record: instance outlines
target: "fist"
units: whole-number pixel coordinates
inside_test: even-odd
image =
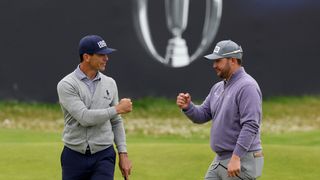
[[[179,95],[177,97],[176,103],[179,108],[182,109],[187,109],[189,106],[191,101],[191,97],[189,93],[179,93]]]
[[[124,114],[128,113],[132,111],[132,103],[131,99],[127,98],[124,98],[120,100],[119,105],[118,103],[115,107],[118,114]]]

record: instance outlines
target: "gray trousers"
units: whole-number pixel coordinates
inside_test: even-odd
[[[262,153],[258,153],[250,152],[241,158],[241,171],[239,177],[228,177],[227,169],[226,169],[230,159],[223,160],[219,161],[215,159],[211,164],[209,167],[205,177],[205,180],[254,180],[260,176],[261,176],[262,171],[264,162],[264,157],[263,159]]]

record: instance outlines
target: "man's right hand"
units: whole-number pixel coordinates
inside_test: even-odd
[[[127,98],[124,98],[120,100],[119,105],[118,103],[115,107],[118,114],[124,114],[128,113],[132,111],[132,103],[131,99]]]
[[[178,97],[177,95],[177,99],[176,103],[180,109],[187,109],[189,107],[191,100],[191,95],[188,93],[179,93]]]

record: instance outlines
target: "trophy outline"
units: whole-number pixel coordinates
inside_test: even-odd
[[[133,12],[133,16],[135,28],[138,37],[142,45],[149,55],[159,62],[170,67],[177,68],[187,66],[195,60],[205,52],[209,47],[213,41],[217,33],[220,24],[222,13],[222,0],[206,0],[205,15],[204,23],[202,33],[202,37],[200,42],[198,46],[194,52],[190,57],[188,53],[189,58],[187,63],[174,63],[167,57],[162,57],[157,51],[153,43],[150,31],[148,17],[148,0],[134,0],[133,7],[134,5]],[[167,48],[167,52],[166,56],[168,53],[168,49],[170,45],[170,38]],[[184,40],[183,38],[180,39]]]

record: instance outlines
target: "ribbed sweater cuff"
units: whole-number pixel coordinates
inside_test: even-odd
[[[183,112],[187,114],[189,112],[191,112],[191,110],[194,106],[194,105],[191,101],[189,105],[186,109],[182,109],[182,113]]]
[[[127,150],[126,145],[120,145],[118,146],[117,147],[118,153],[123,152],[127,152]]]
[[[233,152],[233,154],[234,154],[240,157],[240,158],[247,153],[247,150],[240,145],[238,144],[236,144],[236,146]]]
[[[111,119],[117,115],[116,108],[115,107],[111,107],[107,109],[110,119]]]

